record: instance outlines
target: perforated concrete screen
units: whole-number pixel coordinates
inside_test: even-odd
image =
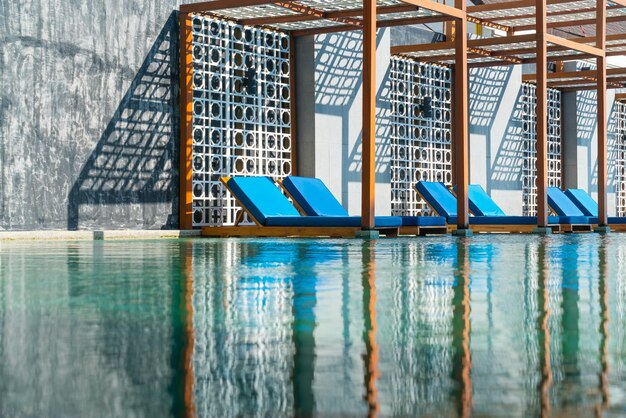
[[[452,182],[451,127],[451,70],[444,67],[422,63],[393,56],[391,63],[392,147],[391,170],[392,215],[418,216],[431,214],[429,208],[418,196],[414,187],[417,181],[441,181],[448,185]]]
[[[224,176],[239,175],[251,176],[264,175],[277,179],[291,174],[291,137],[289,36],[282,33],[243,26],[202,16],[192,16],[193,90],[193,226],[211,226],[232,225],[235,221],[238,210],[235,200],[227,193],[219,179]]]
[[[616,102],[614,116],[614,140],[612,148],[608,151],[614,155],[609,155],[609,169],[611,168],[610,160],[614,159],[614,177],[616,197],[616,216],[626,216],[626,103],[620,102]],[[610,124],[608,129],[611,130]]]
[[[523,83],[522,88],[522,94],[523,146],[522,185],[523,199],[523,215],[528,216],[537,216],[537,192],[536,181],[537,177],[536,164],[536,85]],[[561,187],[562,176],[561,171],[561,94],[559,90],[553,89],[548,89],[548,128],[548,145],[548,186],[555,187]]]

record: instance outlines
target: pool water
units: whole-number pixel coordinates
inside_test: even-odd
[[[7,417],[312,416],[623,416],[626,412],[626,234],[546,236],[480,236],[469,239],[446,237],[377,240],[211,240],[88,242],[0,243],[0,417]]]

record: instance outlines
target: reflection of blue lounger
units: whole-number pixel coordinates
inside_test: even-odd
[[[568,189],[564,193],[577,207],[584,215],[589,217],[591,223],[596,224],[598,223],[598,204],[590,197],[588,193],[580,189]],[[626,225],[626,217],[608,217],[608,221],[609,225]]]
[[[354,236],[356,231],[360,229],[360,222],[349,217],[311,217],[301,216],[298,211],[281,192],[271,179],[267,177],[232,177],[230,178],[222,178],[222,181],[232,194],[242,208],[256,225],[252,226],[238,226],[242,219],[241,213],[238,217],[235,226],[213,227],[202,228],[202,236]],[[401,222],[399,219],[388,219],[382,228],[389,228],[389,233],[396,235]]]
[[[291,176],[284,179],[281,184],[285,190],[292,198],[295,204],[300,208],[302,212],[310,217],[349,217],[347,211],[343,207],[338,201],[332,193],[320,179]],[[381,223],[388,222],[389,218],[401,222],[402,232],[411,233],[443,233],[447,232],[445,225],[445,219],[441,217],[426,217],[410,216],[398,217],[380,216],[375,218],[376,227]],[[350,217],[360,224],[361,217]]]
[[[526,223],[537,224],[537,217],[533,216],[507,216],[492,198],[486,192],[480,185],[469,185],[468,192],[469,205],[472,213],[477,216],[505,216],[522,224]],[[549,216],[548,223],[552,225],[559,224],[563,225],[582,224],[588,224],[588,219],[583,216]]]

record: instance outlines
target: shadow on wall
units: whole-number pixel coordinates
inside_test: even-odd
[[[79,175],[68,196],[68,230],[79,229],[81,214],[86,218],[94,218],[103,211],[112,210],[116,227],[125,227],[124,222],[131,226],[139,227],[139,223],[158,218],[159,214],[157,204],[171,204],[171,211],[161,229],[175,228],[178,224],[178,102],[178,13],[173,12],[160,32],[142,65]],[[121,207],[108,209],[106,205],[120,205]]]
[[[485,157],[486,187],[489,194],[492,189],[505,190],[515,190],[521,188],[522,141],[521,112],[519,106],[521,89],[517,96],[516,103],[511,114],[502,115],[502,103],[505,98],[507,87],[511,80],[513,71],[510,67],[477,68],[470,72],[470,133],[480,135],[485,138],[486,153]],[[496,125],[506,119],[507,125],[497,152],[494,158],[490,158],[492,145],[492,141],[497,141],[501,138],[492,138]]]
[[[577,138],[577,145],[580,147],[585,147],[587,156],[588,165],[587,169],[589,173],[587,189],[590,192],[597,192],[597,163],[592,161],[592,144],[597,128],[597,95],[595,91],[581,91],[576,93],[577,113],[577,122],[576,126]]]
[[[490,188],[500,190],[522,190],[522,171],[524,160],[524,140],[523,117],[524,111],[522,101],[522,86],[520,86],[515,102],[515,106],[509,120],[503,137],[499,147],[493,160],[492,169],[490,179]]]
[[[316,37],[315,57],[316,91],[315,103],[317,113],[341,117],[341,138],[343,171],[347,174],[342,176],[342,202],[344,206],[348,205],[346,192],[349,182],[361,182],[361,125],[350,125],[356,120],[360,121],[361,106],[354,108],[356,96],[361,94],[363,61],[362,56],[362,34],[358,32],[348,32],[341,34],[320,35]],[[390,73],[387,69],[382,83],[377,93],[376,125],[376,159],[375,163],[377,182],[388,182],[391,139],[390,122],[391,103],[389,101]],[[384,34],[381,30],[377,38],[377,48],[381,44]],[[351,138],[357,132],[358,138]],[[358,114],[358,119],[353,118]]]
[[[614,101],[609,113],[609,118],[607,130],[607,164],[608,168],[607,172],[608,188],[607,192],[618,192],[618,177],[620,174],[621,167],[618,165],[621,158],[620,153],[620,144],[621,140],[618,130],[618,102]],[[597,163],[594,169],[597,177]]]

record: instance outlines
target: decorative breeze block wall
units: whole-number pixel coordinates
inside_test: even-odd
[[[220,181],[220,177],[233,175],[250,176],[267,176],[277,179],[291,174],[291,136],[289,36],[283,33],[243,26],[195,14],[192,19],[193,94],[193,223],[195,227],[208,226],[233,225],[239,208]]]
[[[536,165],[536,127],[537,123],[536,112],[536,86],[531,84],[523,83],[521,99],[522,103],[523,141],[522,189],[523,195],[523,215],[528,216],[537,216],[537,190],[536,183],[537,176]],[[561,129],[561,94],[559,90],[553,89],[548,89],[547,109],[548,113],[548,136],[547,140],[548,154],[548,187],[561,187],[562,178],[561,173],[562,136]]]
[[[615,102],[615,106],[614,110],[612,123],[614,126],[609,125],[609,131],[613,130],[613,140],[609,150],[610,155],[609,158],[609,171],[613,170],[613,178],[615,186],[616,200],[616,215],[621,217],[626,215],[626,103],[622,102]]]
[[[450,186],[452,181],[451,82],[452,73],[449,68],[423,63],[399,57],[392,57],[390,67],[391,99],[392,112],[391,121],[392,130],[391,183],[392,198],[391,203],[392,216],[411,216],[430,215],[430,210],[417,194],[414,187],[417,181],[440,181]]]

